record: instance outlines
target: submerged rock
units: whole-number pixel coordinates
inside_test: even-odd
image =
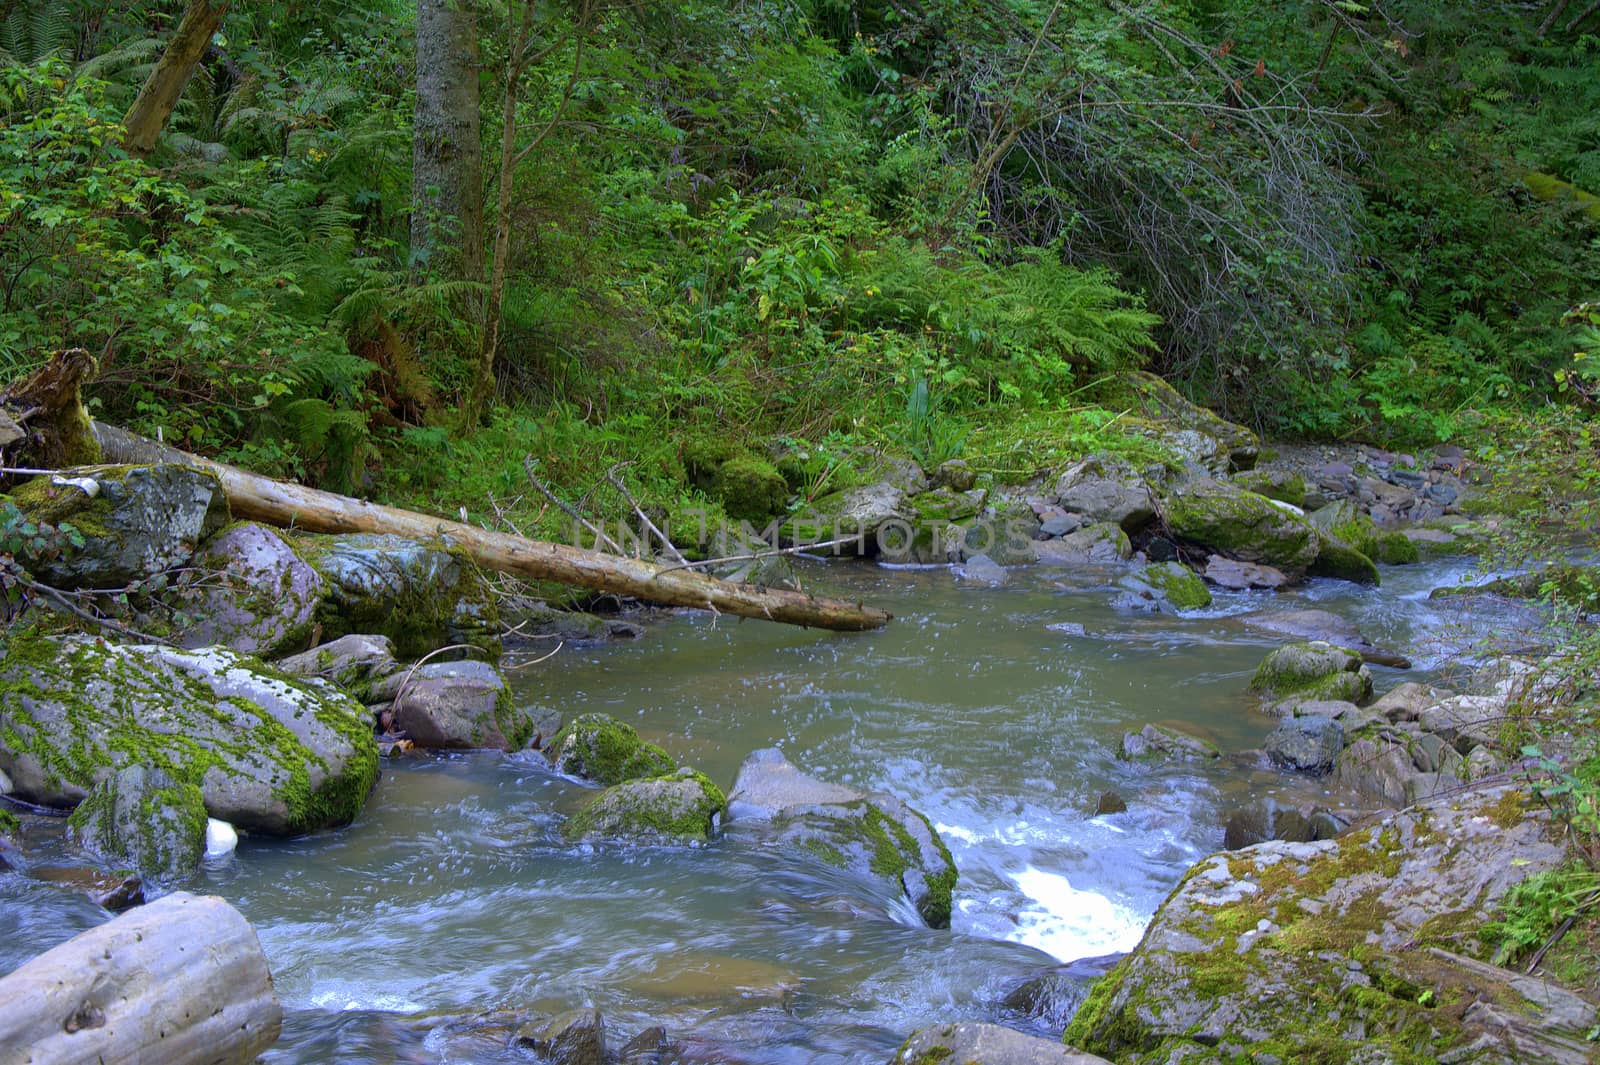
[[[187,563],[199,544],[228,521],[228,506],[216,475],[177,465],[81,467],[57,475],[36,477],[11,490],[11,499],[26,518],[56,525],[71,524],[84,536],[84,545],[53,560],[28,560],[29,568],[40,581],[62,588],[116,588]]]
[[[1109,1065],[1106,1059],[1082,1052],[1052,1040],[1025,1034],[999,1025],[969,1022],[933,1025],[915,1031],[890,1061],[888,1065],[927,1065],[947,1061],[955,1065]]]
[[[273,530],[249,522],[234,524],[209,540],[194,557],[190,569],[166,598],[169,606],[194,620],[182,626],[179,641],[188,649],[221,644],[243,653],[270,658],[302,650],[311,642],[316,611],[324,590],[323,578]]]
[[[1152,764],[1179,761],[1215,761],[1221,758],[1221,751],[1210,741],[1175,728],[1149,723],[1139,730],[1125,733],[1117,753],[1122,760]]]
[[[329,638],[358,632],[389,636],[401,658],[414,659],[449,644],[470,644],[494,656],[500,653],[498,617],[488,584],[471,560],[444,544],[420,542],[393,535],[360,534],[306,539],[299,546],[304,559],[323,577],[327,589],[316,618]]]
[[[740,823],[764,824],[763,832],[775,843],[791,850],[807,852],[826,864],[865,878],[887,883],[904,894],[931,928],[948,928],[957,870],[948,850],[928,819],[893,796],[863,792],[801,774],[775,747],[754,752],[742,764],[729,801],[730,818]]]
[[[218,647],[194,651],[143,645],[117,646],[84,636],[49,638],[14,636],[0,668],[0,768],[11,776],[19,797],[46,806],[72,807],[125,766],[158,767],[201,790],[207,813],[247,830],[275,835],[292,835],[350,821],[359,813],[377,776],[378,756],[367,710],[347,696],[324,686],[308,686],[270,671],[258,661]]]
[[[1550,1032],[1549,1016],[1535,1006],[1546,986],[1517,990],[1516,976],[1459,956],[1483,949],[1474,938],[1511,885],[1565,861],[1564,848],[1550,838],[1548,820],[1512,787],[1500,786],[1438,799],[1331,840],[1311,843],[1270,842],[1208,857],[1191,871],[1158,911],[1138,949],[1095,986],[1065,1033],[1069,1042],[1106,1055],[1145,1062],[1230,1061],[1271,1054],[1277,1061],[1410,1061],[1418,1044],[1439,1061],[1459,1047],[1457,1061],[1529,1061],[1518,1042],[1529,1033]]]
[[[604,1018],[596,1008],[571,1009],[545,1021],[531,1022],[519,1029],[515,1037],[516,1044],[534,1051],[543,1060],[556,1065],[605,1065],[606,1051]]]
[[[112,866],[133,869],[144,880],[171,882],[185,877],[197,869],[206,849],[207,815],[201,790],[192,783],[181,782],[162,769],[130,764],[97,783],[69,818],[69,830],[83,848]]]
[[[1245,616],[1242,620],[1249,627],[1305,640],[1322,641],[1359,652],[1366,662],[1400,668],[1409,668],[1410,661],[1399,653],[1380,649],[1374,646],[1354,623],[1332,612],[1318,609],[1294,609],[1259,613]]]
[[[427,749],[495,749],[513,751],[524,749],[537,731],[532,717],[516,703],[503,675],[495,666],[481,661],[430,662],[391,677],[371,688],[371,697],[378,701],[393,700],[391,711],[394,729],[403,732],[416,746]]]
[[[545,746],[544,753],[556,771],[607,785],[619,784],[628,780],[662,776],[674,772],[678,767],[676,761],[659,746],[642,740],[632,726],[600,713],[579,715],[561,727]]]
[[[647,844],[707,843],[713,836],[728,803],[722,791],[705,775],[683,767],[673,773],[646,779],[630,780],[607,788],[567,822],[562,833],[569,842],[602,839]]]

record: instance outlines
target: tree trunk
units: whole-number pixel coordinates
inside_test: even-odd
[[[257,936],[242,916],[222,899],[176,892],[74,937],[0,979],[0,1062],[34,1065],[157,1062],[167,1065],[246,1065],[277,1041],[283,1016]]]
[[[153,150],[188,82],[228,9],[228,0],[191,0],[177,30],[123,121],[125,131],[124,146],[132,153],[143,157]]]
[[[1537,31],[1537,36],[1542,39],[1547,36],[1557,20],[1568,5],[1569,0],[1554,0]]]
[[[411,256],[415,267],[432,262],[448,279],[483,281],[483,199],[479,99],[479,47],[476,0],[418,0],[416,22],[417,60],[411,231]]]
[[[189,454],[97,422],[94,428],[107,461],[120,463],[169,462],[200,467],[218,475],[234,517],[318,533],[387,533],[424,541],[443,537],[484,568],[527,578],[552,581],[671,606],[703,609],[740,616],[840,631],[860,631],[882,627],[893,615],[861,604],[724,581],[693,570],[490,531],[462,523],[375,504],[272,479]]]

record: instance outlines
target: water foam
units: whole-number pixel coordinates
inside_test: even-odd
[[[1031,865],[1020,872],[1008,874],[1032,904],[1018,912],[1016,928],[1006,938],[1041,950],[1064,962],[1084,958],[1131,951],[1142,937],[1148,918],[1098,893],[1074,888],[1066,876],[1041,870]]]

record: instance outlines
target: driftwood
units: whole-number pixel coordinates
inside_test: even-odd
[[[884,626],[893,615],[858,603],[725,581],[691,570],[486,530],[471,525],[367,502],[272,479],[186,453],[97,421],[92,427],[106,461],[120,463],[168,462],[199,467],[218,475],[234,517],[319,533],[388,533],[425,541],[441,536],[486,569],[527,578],[551,581],[671,606],[705,609],[720,613],[840,631],[862,631]]]
[[[83,933],[28,962],[0,980],[0,1065],[66,1065],[70,1063],[194,1065],[231,1065],[251,1062],[278,1039],[283,1013],[255,932],[239,913],[220,898],[175,893]]]

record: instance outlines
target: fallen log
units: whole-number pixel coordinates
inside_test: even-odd
[[[720,580],[697,571],[496,532],[463,523],[367,502],[273,479],[197,456],[96,421],[92,429],[107,463],[173,463],[199,467],[218,475],[234,517],[319,533],[387,533],[424,541],[442,537],[485,569],[533,579],[545,580],[634,598],[662,605],[703,609],[739,616],[840,631],[862,631],[883,627],[893,615],[858,603]]]
[[[66,1065],[70,1063],[194,1065],[231,1065],[252,1062],[278,1039],[283,1016],[257,936],[245,919],[221,898],[174,893],[81,934],[0,977],[0,1065]]]

